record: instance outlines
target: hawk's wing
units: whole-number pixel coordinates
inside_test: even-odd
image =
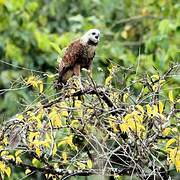
[[[65,77],[68,72],[70,74],[73,73],[69,71],[73,71],[73,66],[74,68],[75,64],[82,54],[83,50],[83,46],[80,42],[80,40],[77,40],[72,43],[71,43],[67,49],[63,58],[59,65],[59,81],[66,81],[64,80],[69,78],[65,78]]]
[[[80,40],[77,40],[72,43],[70,45],[67,49],[64,56],[62,62],[63,60],[64,65],[67,67],[71,66],[71,67],[75,64],[77,59],[82,55],[83,47],[83,46],[84,45],[80,44]]]

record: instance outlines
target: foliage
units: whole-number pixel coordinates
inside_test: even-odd
[[[31,72],[38,71],[40,76],[47,72],[56,73],[57,57],[57,53],[63,55],[63,49],[74,39],[78,37],[87,30],[94,27],[98,28],[102,31],[101,40],[96,55],[93,67],[100,67],[94,70],[94,79],[101,84],[108,73],[107,67],[109,67],[112,61],[120,65],[127,67],[136,67],[136,72],[142,74],[147,70],[152,73],[156,73],[154,67],[161,73],[168,69],[169,62],[174,61],[178,61],[179,57],[179,32],[180,20],[179,4],[175,1],[167,0],[154,1],[156,0],[149,0],[145,1],[141,0],[134,1],[128,0],[124,1],[120,0],[89,0],[83,1],[79,0],[75,1],[71,0],[30,0],[1,0],[0,7],[0,61],[0,85],[2,97],[0,100],[0,110],[5,113],[8,117],[19,111],[19,104],[32,101],[31,94],[27,91],[26,87],[22,88],[20,81]],[[124,73],[119,73],[117,79],[127,79],[127,76],[124,77]],[[172,85],[179,82],[175,75]],[[19,81],[19,84],[15,86],[13,82]],[[121,81],[117,85],[123,85]],[[15,89],[11,91],[7,89]]]
[[[152,171],[152,175],[168,175],[175,169],[179,172],[179,126],[178,122],[179,84],[180,80],[178,75],[179,65],[179,54],[180,5],[177,1],[165,0],[140,0],[134,1],[128,0],[124,1],[120,0],[65,0],[0,0],[0,98],[0,122],[5,121],[0,132],[1,139],[0,152],[0,167],[1,175],[10,177],[11,171],[23,173],[18,175],[14,173],[13,178],[18,179],[25,173],[28,177],[38,171],[50,178],[74,173],[80,175],[102,174],[131,175],[132,172],[141,178],[148,176]],[[57,55],[61,58],[67,45],[73,40],[79,37],[87,30],[94,27],[101,30],[101,38],[93,64],[93,80],[83,72],[83,81],[84,91],[79,91],[71,81],[69,86],[56,93],[53,82],[56,78]],[[16,167],[15,171],[11,166]],[[129,174],[125,173],[128,169]]]
[[[6,122],[1,133],[1,148],[0,165],[1,176],[6,175],[10,176],[11,172],[10,164],[22,167],[26,175],[33,173],[33,171],[39,171],[48,178],[58,179],[78,175],[87,175],[96,174],[116,176],[127,175],[135,175],[142,179],[161,177],[163,179],[168,179],[173,166],[178,173],[180,170],[179,134],[178,119],[178,105],[180,101],[175,95],[173,91],[169,91],[168,95],[163,94],[164,85],[168,83],[170,73],[178,70],[178,65],[172,66],[164,75],[160,76],[156,74],[149,76],[145,76],[132,83],[129,87],[118,89],[112,86],[113,79],[116,78],[116,74],[112,75],[112,69],[118,69],[112,65],[109,75],[105,81],[104,86],[98,86],[90,76],[83,83],[84,90],[78,90],[76,83],[71,77],[68,85],[56,93],[48,96],[45,93],[48,89],[43,90],[37,85],[43,81],[31,75],[27,80],[27,84],[31,84],[35,89],[32,91],[39,91],[38,102],[28,106],[20,113],[13,118]],[[137,82],[142,87],[140,93],[134,94]],[[107,81],[108,77],[111,76],[111,81]]]

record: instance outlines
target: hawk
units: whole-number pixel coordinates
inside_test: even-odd
[[[97,29],[91,29],[85,33],[81,38],[71,43],[65,52],[64,56],[59,64],[59,75],[57,84],[60,88],[61,87],[66,84],[67,80],[71,77],[75,75],[75,76],[79,77],[79,81],[80,79],[80,71],[83,67],[84,68],[90,71],[91,74],[92,68],[92,62],[95,55],[95,51],[99,41],[100,37],[100,31]],[[80,80],[80,85],[82,89],[82,87],[81,82]]]

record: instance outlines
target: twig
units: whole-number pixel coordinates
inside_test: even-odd
[[[153,19],[157,18],[157,17],[150,15],[142,16],[144,15],[139,15],[137,16],[136,16],[128,18],[122,19],[119,21],[118,21],[114,24],[113,24],[111,28],[113,28],[118,25],[131,22],[132,21],[139,21],[140,20],[150,18],[148,19]]]

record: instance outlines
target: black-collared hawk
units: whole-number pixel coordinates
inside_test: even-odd
[[[92,70],[92,62],[95,55],[96,48],[98,44],[100,37],[100,31],[97,29],[91,29],[85,33],[81,38],[72,42],[66,50],[64,56],[59,64],[59,74],[57,86],[61,87],[66,84],[67,80],[74,75],[79,77],[80,80],[80,72],[83,67],[91,72]]]

